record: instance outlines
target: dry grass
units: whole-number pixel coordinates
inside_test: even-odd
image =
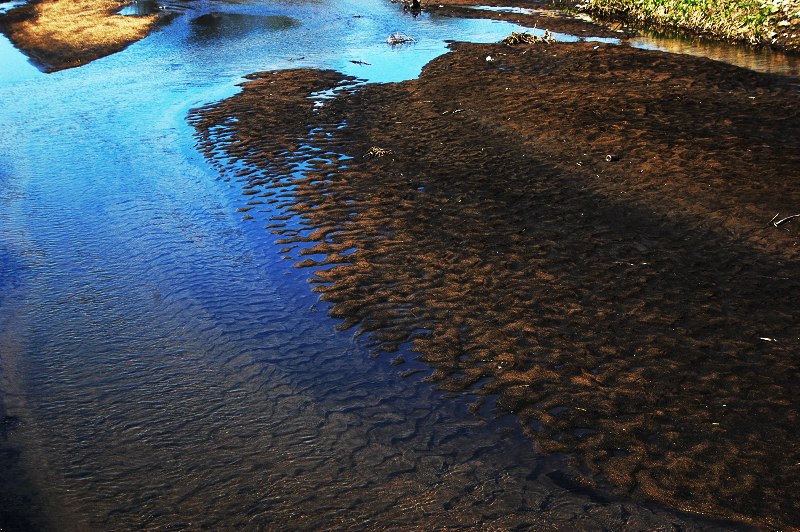
[[[5,25],[9,36],[13,43],[38,61],[48,70],[57,70],[83,64],[92,60],[118,51],[146,36],[158,19],[158,15],[137,17],[123,16],[116,14],[125,4],[114,0],[45,0],[20,9],[16,16],[10,16]]]

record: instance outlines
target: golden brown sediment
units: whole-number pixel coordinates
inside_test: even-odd
[[[239,95],[198,112],[194,119],[206,153],[221,150],[266,171],[242,177],[246,193],[286,209],[270,226],[284,237],[283,244],[312,243],[302,266],[338,265],[316,273],[316,287],[346,325],[366,330],[378,347],[390,351],[409,341],[443,389],[496,397],[498,410],[514,414],[542,451],[569,453],[587,472],[585,482],[611,483],[620,493],[659,501],[679,509],[766,527],[790,527],[800,522],[800,443],[796,437],[800,414],[800,324],[796,313],[800,281],[800,217],[775,226],[776,221],[800,211],[800,97],[796,80],[753,72],[707,60],[593,43],[540,43],[528,46],[454,45],[455,51],[428,64],[419,80],[347,90],[316,112],[308,95],[334,86],[343,79],[334,73],[301,70],[259,74]],[[343,166],[321,159],[306,176],[293,177],[291,163],[304,142],[354,157]],[[289,215],[299,215],[308,232],[280,227]],[[364,157],[374,146],[383,150],[383,157]]]
[[[16,47],[20,49],[47,71],[55,71],[82,65],[98,58],[112,54],[145,37],[159,19],[159,15],[137,16],[123,16],[116,13],[126,4],[117,0],[40,0],[15,9],[0,17],[0,28]]]

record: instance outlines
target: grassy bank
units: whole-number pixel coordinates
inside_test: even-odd
[[[748,42],[754,44],[769,44],[800,51],[800,0],[586,0],[578,7],[584,11],[605,18],[619,19],[631,23],[653,25],[661,28],[692,32],[729,40]]]
[[[48,71],[57,70],[77,66],[121,50],[130,44],[146,36],[158,19],[157,15],[138,17],[123,16],[116,14],[125,4],[115,0],[41,0],[13,10],[0,19],[0,30],[7,34],[12,43],[33,58]]]

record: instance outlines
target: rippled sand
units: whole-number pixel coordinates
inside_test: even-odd
[[[800,166],[800,103],[795,82],[709,61],[608,45],[560,44],[526,46],[456,45],[454,53],[429,63],[420,79],[399,84],[356,86],[336,73],[303,70],[256,74],[240,94],[193,116],[206,153],[234,175],[229,156],[251,165],[238,172],[251,213],[268,203],[285,209],[268,227],[284,237],[285,252],[316,271],[315,287],[333,306],[330,314],[368,334],[379,353],[410,343],[442,389],[475,391],[477,412],[485,398],[497,398],[495,412],[514,414],[539,450],[567,455],[579,473],[572,481],[588,486],[612,485],[620,494],[663,502],[673,508],[763,526],[785,526],[800,522],[800,509],[793,494],[800,489],[797,395],[799,329],[796,314],[799,221],[771,224],[774,213],[795,214],[800,198],[793,177]],[[338,87],[337,96],[316,105],[308,97]]]

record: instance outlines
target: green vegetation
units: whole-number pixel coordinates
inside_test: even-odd
[[[652,25],[668,29],[687,30],[719,38],[749,42],[755,44],[776,44],[794,48],[800,22],[800,0],[586,0],[578,7],[582,10],[601,17],[619,19],[633,23]]]

